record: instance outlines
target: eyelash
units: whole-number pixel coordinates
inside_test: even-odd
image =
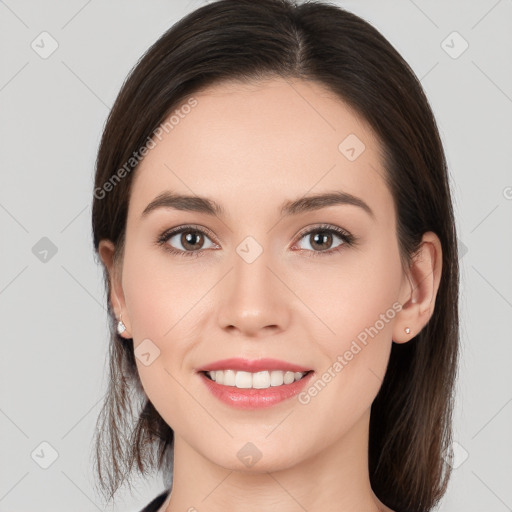
[[[315,233],[331,233],[336,235],[345,242],[335,248],[324,251],[315,251],[304,249],[298,249],[310,253],[307,257],[329,256],[339,253],[346,246],[355,246],[357,242],[357,238],[353,235],[342,229],[331,225],[323,224],[313,228],[300,232],[298,236],[299,241],[307,235]],[[175,228],[166,231],[157,237],[155,243],[160,246],[164,246],[164,249],[174,255],[186,257],[199,257],[205,254],[206,249],[191,251],[178,250],[167,244],[168,240],[175,235],[185,232],[200,233],[212,239],[212,235],[210,231],[195,225],[187,225]]]

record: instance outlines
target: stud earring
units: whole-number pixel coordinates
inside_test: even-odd
[[[407,327],[404,329],[407,334],[409,334],[410,333],[410,329],[411,328]]]
[[[126,330],[126,327],[122,321],[120,320],[118,323],[117,327],[117,331],[120,335],[121,334]]]

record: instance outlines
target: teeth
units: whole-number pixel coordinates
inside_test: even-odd
[[[229,370],[221,370],[206,372],[208,376],[219,384],[227,386],[233,386],[242,389],[247,389],[251,388],[258,389],[265,389],[274,386],[278,386],[290,384],[301,379],[307,372],[277,371],[262,371],[254,373],[243,371],[237,371]]]

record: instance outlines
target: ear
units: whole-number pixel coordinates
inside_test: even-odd
[[[400,291],[400,303],[403,309],[397,314],[393,332],[393,341],[397,343],[405,343],[418,334],[428,322],[433,314],[442,271],[442,248],[438,236],[432,232],[426,232],[423,236],[418,252],[414,256],[406,278],[405,278]],[[404,332],[406,327],[410,329],[409,333]]]
[[[131,326],[128,313],[126,306],[121,277],[122,275],[120,264],[114,260],[115,248],[114,244],[110,240],[104,239],[99,242],[98,251],[100,257],[108,272],[110,287],[110,300],[115,314],[118,321],[121,319],[126,327],[126,331],[119,335],[127,339],[131,339]]]

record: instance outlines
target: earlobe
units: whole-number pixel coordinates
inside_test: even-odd
[[[418,334],[428,322],[433,314],[442,271],[442,248],[438,236],[432,232],[426,232],[423,236],[419,249],[413,257],[408,274],[401,291],[401,296],[405,298],[400,312],[396,317],[396,321],[392,339],[397,343],[405,343]]]
[[[124,294],[122,287],[121,276],[120,270],[116,264],[114,257],[115,253],[115,247],[112,241],[106,239],[99,242],[98,253],[108,273],[109,277],[110,300],[114,309],[114,313],[118,321],[117,326],[117,331],[120,336],[131,339],[131,332],[130,323],[127,317]]]

